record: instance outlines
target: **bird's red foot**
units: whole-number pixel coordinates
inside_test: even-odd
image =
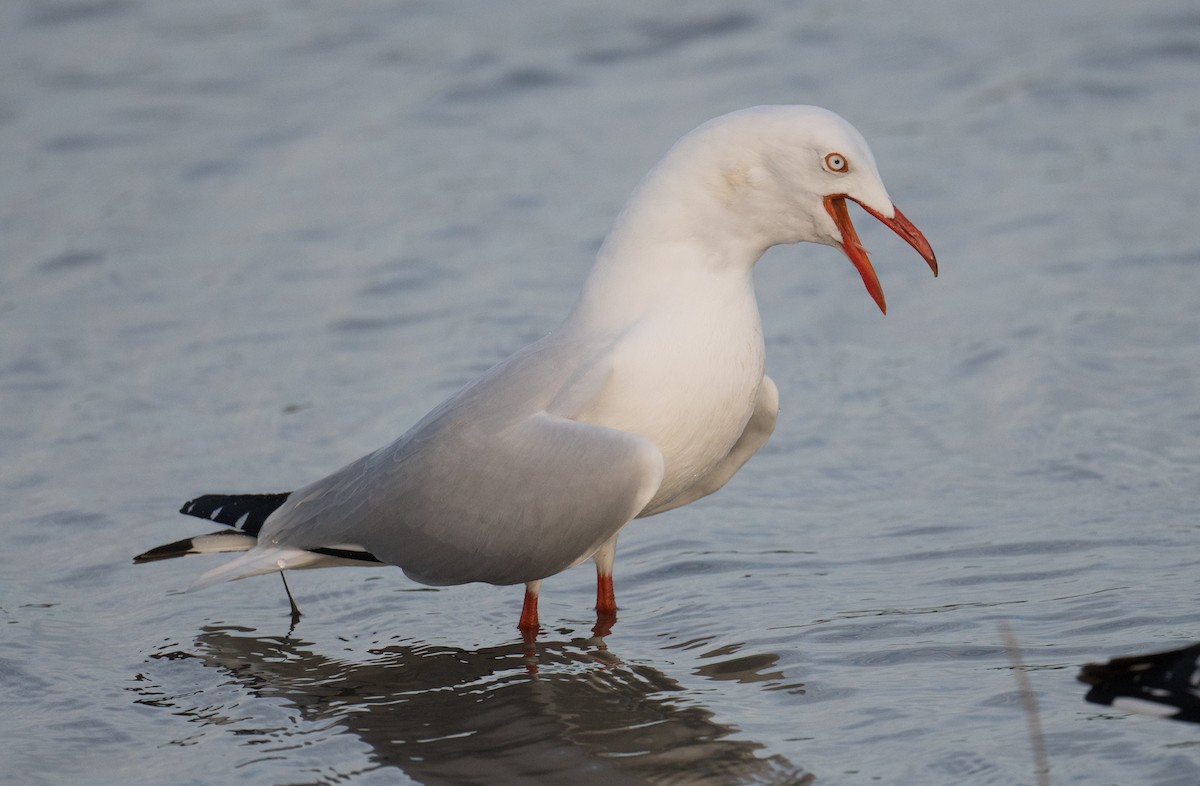
[[[593,630],[593,635],[599,637],[608,636],[617,618],[616,614],[617,610],[612,574],[597,574],[597,597],[596,604],[597,620]]]
[[[523,638],[529,641],[536,637],[540,627],[538,616],[538,594],[527,587],[525,594],[522,611],[517,627],[521,631]]]
[[[613,579],[611,574],[606,575],[601,574],[597,576],[597,592],[596,609],[598,616],[610,616],[615,618],[617,608],[614,589]]]

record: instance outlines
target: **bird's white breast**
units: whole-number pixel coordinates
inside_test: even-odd
[[[687,297],[667,300],[632,327],[613,348],[611,377],[600,396],[578,418],[643,436],[655,443],[663,454],[666,475],[649,508],[673,498],[706,474],[731,450],[749,420],[764,370],[764,348],[757,305],[750,285],[730,287],[726,280],[710,292],[689,292]]]

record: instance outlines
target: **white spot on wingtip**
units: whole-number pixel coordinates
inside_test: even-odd
[[[1115,697],[1111,705],[1116,709],[1157,717],[1169,717],[1179,713],[1179,708],[1133,697]]]

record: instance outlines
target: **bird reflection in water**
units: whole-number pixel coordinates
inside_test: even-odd
[[[311,724],[329,736],[351,734],[370,746],[373,763],[380,768],[395,767],[424,784],[454,784],[526,782],[570,782],[576,786],[587,784],[666,783],[713,784],[722,783],[811,784],[815,778],[779,755],[763,755],[762,744],[733,737],[740,730],[714,720],[712,712],[696,703],[683,686],[650,666],[624,663],[595,639],[499,645],[472,650],[429,644],[398,644],[370,650],[371,661],[336,660],[310,651],[311,644],[298,639],[251,635],[245,628],[209,627],[198,636],[192,652],[164,651],[150,656],[156,659],[194,658],[229,673],[246,692],[236,706],[198,713],[194,693],[177,703],[144,680],[138,689],[141,703],[165,707],[204,725],[215,723],[243,737],[260,752],[264,743],[287,748],[288,737],[311,736]],[[246,718],[248,705],[260,699],[282,699],[304,724],[248,731],[230,717]]]

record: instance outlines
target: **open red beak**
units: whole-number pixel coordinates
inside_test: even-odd
[[[849,197],[842,195],[831,195],[824,198],[825,207],[841,233],[843,250],[859,272],[868,291],[882,311],[886,315],[886,302],[879,282],[866,251],[862,246],[847,211],[846,201]],[[859,202],[863,209],[890,228],[913,247],[929,265],[936,277],[938,270],[935,254],[926,238],[898,209],[894,207],[894,217],[889,219]]]

